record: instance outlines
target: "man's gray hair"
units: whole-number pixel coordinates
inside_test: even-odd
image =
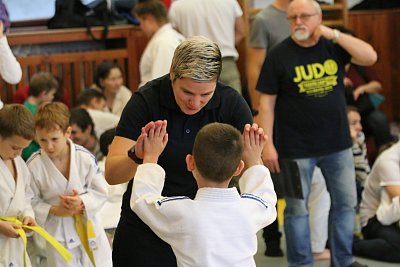
[[[222,59],[220,50],[217,44],[206,37],[200,36],[195,36],[185,39],[176,49],[172,61],[171,68],[172,80],[174,81],[181,78],[189,78],[200,82],[211,81],[215,81],[219,79],[222,66]]]
[[[314,5],[314,6],[316,10],[317,14],[322,14],[322,10],[318,2],[314,0],[311,0],[313,5]]]

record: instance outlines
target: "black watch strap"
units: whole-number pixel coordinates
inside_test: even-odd
[[[138,158],[135,153],[135,145],[133,145],[128,151],[128,157],[133,160],[136,164],[143,164],[143,159]]]

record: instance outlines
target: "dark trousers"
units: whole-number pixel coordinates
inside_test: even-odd
[[[266,244],[270,243],[274,243],[278,245],[279,246],[282,234],[279,230],[279,228],[278,217],[273,223],[267,226],[263,229],[263,237]],[[282,183],[281,179],[283,179],[279,173],[271,173],[271,177],[274,185],[274,188],[276,192],[278,198],[283,198],[284,194],[283,193]],[[278,209],[278,202],[276,205],[276,209]]]
[[[353,255],[359,256],[376,260],[390,262],[400,262],[400,229],[398,225],[394,224],[387,226],[383,225],[379,222],[375,216],[369,220],[367,225],[361,229],[365,240],[358,240],[354,241],[353,246]]]
[[[175,256],[170,246],[159,238],[156,234],[153,233],[147,225],[140,221],[144,225],[138,225],[139,223],[132,224],[126,221],[121,218],[115,233],[113,245],[113,267],[161,267],[159,266],[167,267],[176,267],[177,265]]]
[[[382,111],[378,110],[374,110],[366,115],[362,115],[362,124],[365,135],[372,135],[377,149],[381,146],[393,140],[390,131],[388,120],[386,116]]]

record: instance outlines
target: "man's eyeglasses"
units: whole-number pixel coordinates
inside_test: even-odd
[[[312,14],[303,14],[291,16],[287,17],[287,20],[290,22],[295,22],[298,18],[302,21],[304,22],[309,20],[312,17],[318,14],[319,13],[316,13]]]

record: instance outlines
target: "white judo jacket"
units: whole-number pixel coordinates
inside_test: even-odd
[[[242,195],[239,194],[236,188],[200,188],[194,200],[184,196],[170,197],[162,197],[161,194],[165,178],[165,173],[161,166],[154,164],[143,164],[138,167],[134,178],[131,199],[131,208],[160,238],[171,245],[176,257],[178,266],[207,267],[247,267],[256,266],[253,257],[257,251],[257,239],[256,234],[259,230],[272,223],[276,218],[277,213],[275,207],[277,199],[268,169],[262,165],[253,166],[244,172],[239,182]]]
[[[100,263],[111,262],[111,249],[98,215],[99,211],[104,204],[107,198],[107,185],[104,177],[97,164],[95,157],[86,149],[81,146],[75,144],[69,139],[70,147],[70,162],[69,179],[68,181],[56,167],[48,156],[45,151],[40,150],[31,156],[27,163],[32,175],[32,180],[31,185],[34,196],[32,201],[32,205],[36,215],[37,223],[43,227],[55,238],[61,242],[65,242],[68,249],[71,249],[81,245],[81,242],[75,227],[74,217],[62,217],[49,214],[50,207],[53,205],[59,205],[59,195],[72,195],[75,188],[78,191],[85,207],[85,211],[83,217],[92,221],[96,235],[96,244],[97,248],[93,252],[96,263]],[[106,266],[108,265],[97,264],[97,266]]]
[[[16,181],[1,158],[0,161],[0,217],[16,217],[22,222],[24,217],[28,216],[35,218],[31,205],[32,192],[29,186],[30,174],[25,163],[21,157],[18,157],[13,160],[16,168],[17,176]],[[23,259],[24,247],[23,242],[21,238],[9,238],[0,234],[0,266],[7,266],[24,267],[24,257]],[[27,256],[27,264],[30,266],[29,258]]]

